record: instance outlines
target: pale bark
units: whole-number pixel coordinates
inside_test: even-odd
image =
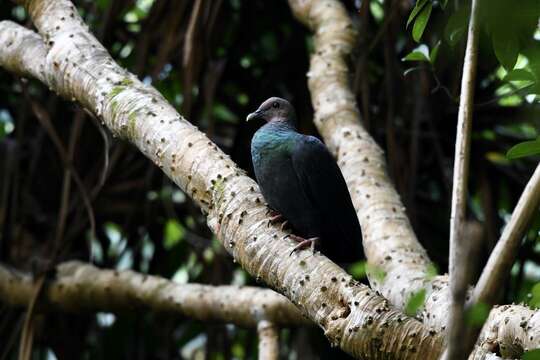
[[[433,296],[445,299],[438,292],[446,292],[446,277],[439,277],[431,281],[432,265],[425,251],[416,238],[402,202],[387,174],[384,153],[361,124],[361,119],[354,96],[349,85],[349,72],[347,60],[356,42],[357,33],[343,5],[337,0],[288,0],[294,15],[314,32],[315,51],[311,56],[311,62],[308,74],[308,83],[315,112],[314,122],[329,148],[337,159],[347,184],[362,227],[364,249],[369,263],[385,273],[383,280],[378,276],[370,276],[370,284],[394,305],[403,308],[411,296],[423,288],[428,290],[428,299]],[[446,317],[439,301],[432,309],[427,302],[425,311],[434,315],[424,319],[433,327],[442,328],[446,322]]]
[[[279,357],[279,333],[278,329],[275,324],[271,322],[266,320],[261,320],[258,325],[257,328],[259,340],[258,355],[258,360],[277,360]]]
[[[516,257],[521,241],[527,230],[528,225],[534,216],[538,211],[540,203],[540,165],[538,165],[521,196],[517,204],[507,225],[506,225],[500,238],[492,252],[477,284],[473,293],[473,302],[480,302],[493,305],[497,300],[496,297],[503,283],[509,274]]]
[[[0,24],[0,43],[3,47],[0,52],[0,63],[3,67],[24,77],[32,77],[42,82],[46,82],[44,63],[48,50],[41,37],[37,34],[13,23],[9,21],[2,21]]]
[[[525,306],[519,305],[505,305],[501,306],[495,306],[492,310],[483,328],[477,343],[481,344],[484,349],[492,352],[498,348],[502,357],[506,359],[520,358],[523,351],[531,350],[540,348],[540,313]]]
[[[472,0],[470,18],[468,28],[467,46],[466,46],[461,87],[454,161],[452,200],[450,226],[449,272],[451,292],[451,305],[449,311],[448,333],[449,337],[448,346],[443,359],[450,360],[462,360],[473,346],[474,340],[467,336],[463,338],[463,334],[468,334],[465,324],[464,310],[465,298],[468,286],[467,277],[471,245],[465,235],[465,223],[467,199],[467,189],[469,174],[470,149],[473,114],[474,95],[476,75],[476,67],[478,55],[479,31],[479,0]]]
[[[268,320],[277,325],[298,325],[310,323],[290,301],[281,295],[271,290],[253,287],[225,286],[215,286],[196,284],[178,284],[163,278],[134,272],[99,269],[92,265],[75,261],[71,261],[57,265],[55,278],[47,283],[46,290],[42,295],[45,306],[69,312],[99,311],[112,312],[124,312],[139,309],[188,317],[203,321],[221,321],[254,328],[261,320]],[[26,306],[31,299],[35,286],[31,276],[0,265],[0,299],[2,303],[17,306]]]
[[[447,275],[433,277],[433,269],[425,251],[416,238],[399,197],[387,174],[383,152],[363,127],[354,97],[349,86],[347,60],[355,44],[356,34],[351,20],[342,4],[335,0],[288,0],[294,15],[314,32],[315,51],[311,56],[310,70],[307,75],[315,113],[315,123],[326,143],[336,157],[347,182],[362,227],[364,248],[369,262],[385,273],[385,277],[370,276],[370,283],[396,306],[403,308],[410,297],[422,288],[427,290],[426,301],[419,317],[426,326],[439,330],[444,330],[448,320],[448,310],[450,306],[450,294]],[[529,329],[526,334],[516,331],[516,342],[526,338],[540,346],[539,335]],[[471,357],[475,359],[497,357],[484,349],[484,343],[480,342]],[[515,312],[525,314],[525,307],[511,307]],[[496,322],[507,331],[512,331],[502,322]],[[496,317],[491,317],[485,328],[489,327]]]
[[[131,141],[194,199],[208,215],[208,223],[225,247],[246,270],[282,293],[299,306],[304,314],[323,328],[331,341],[350,353],[365,358],[393,357],[403,359],[435,359],[442,349],[442,340],[436,330],[404,316],[371,290],[354,282],[351,277],[321,255],[304,251],[289,257],[290,251],[295,244],[285,238],[286,234],[274,226],[267,226],[268,217],[256,184],[242,174],[235,164],[202,134],[175,112],[153,88],[142,84],[132,75],[117,66],[102,47],[83,25],[75,9],[68,1],[42,1],[29,1],[27,6],[37,28],[50,44],[46,57],[24,60],[43,64],[46,84],[65,97],[75,99],[97,115],[112,132]],[[376,216],[370,221],[365,211],[363,227],[373,226],[367,233],[383,242],[370,244],[372,256],[382,255],[375,247],[388,248],[390,253],[379,266],[390,262],[392,270],[403,260],[409,264],[401,270],[414,269],[404,277],[413,284],[429,284],[434,289],[440,284],[445,285],[445,279],[426,280],[429,264],[424,251],[415,239],[405,214],[401,212],[395,217],[376,214],[395,211],[382,200],[380,206],[370,200],[370,210]],[[389,181],[384,171],[384,162],[381,152],[374,161],[361,157],[360,164],[369,163],[366,171],[371,171],[367,186],[372,190],[385,186],[391,194],[377,193],[379,199],[399,202],[399,198],[389,183],[381,184],[377,180]],[[375,153],[380,150],[370,138],[358,139],[358,134],[344,130],[336,136],[346,144],[358,145],[357,140]],[[19,68],[22,59],[4,61],[0,56],[0,64],[15,72],[29,73],[32,67]],[[26,57],[25,53],[11,52],[7,49],[0,52],[4,58]],[[19,27],[13,23],[1,22],[0,33]],[[405,281],[399,283],[405,294],[410,294]],[[393,236],[386,239],[387,223]],[[343,154],[350,157],[353,164],[359,164],[352,155]],[[398,273],[394,272],[394,281],[401,281]],[[352,131],[356,123],[349,116]],[[348,183],[359,191],[358,183]],[[357,172],[352,166],[348,177]],[[347,79],[342,70],[338,78]],[[361,199],[356,191],[352,198]],[[484,358],[478,350],[476,358]],[[20,30],[31,36],[32,31]],[[335,119],[326,123],[339,124]],[[429,302],[438,301],[431,295]],[[397,229],[406,232],[402,237]]]
[[[289,256],[295,244],[276,226],[268,226],[267,209],[256,184],[205,136],[178,114],[154,88],[143,84],[134,76],[116,65],[106,51],[84,26],[73,5],[66,0],[46,1],[27,1],[26,6],[35,26],[50,47],[45,58],[36,58],[31,61],[44,63],[45,83],[62,96],[75,99],[102,120],[112,133],[131,142],[162,169],[170,178],[195,200],[208,217],[208,224],[232,256],[251,274],[285,295],[309,318],[322,327],[330,341],[353,355],[368,358],[391,354],[404,359],[435,359],[441,350],[442,338],[416,320],[404,316],[369,288],[356,282],[339,267],[320,254],[313,254],[308,250]],[[17,26],[12,23],[4,22],[1,29]],[[7,57],[16,56],[7,50]],[[16,71],[17,64],[8,68]]]

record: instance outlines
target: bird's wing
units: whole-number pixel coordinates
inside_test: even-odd
[[[359,223],[344,179],[336,162],[324,144],[316,138],[311,136],[301,136],[292,152],[291,157],[294,168],[303,189],[313,206],[317,208],[323,216],[324,222],[323,226],[326,237],[330,237],[331,244],[322,244],[323,250],[330,257],[339,258],[348,257],[348,254],[354,255],[356,259],[361,256],[361,233]],[[335,251],[335,256],[329,255]]]

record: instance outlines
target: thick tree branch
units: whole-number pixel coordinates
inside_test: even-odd
[[[312,54],[308,82],[315,111],[315,123],[325,141],[335,156],[347,182],[362,227],[364,248],[369,263],[377,269],[378,276],[370,276],[370,283],[397,307],[404,308],[410,298],[422,289],[426,289],[426,301],[420,317],[427,326],[440,330],[446,327],[450,297],[447,276],[433,276],[433,266],[424,249],[417,240],[400,198],[387,174],[384,153],[361,124],[361,118],[349,84],[347,60],[355,44],[356,34],[351,20],[342,4],[335,0],[288,0],[296,17],[314,31],[315,52]]]
[[[450,237],[449,270],[452,299],[449,314],[449,341],[445,359],[456,360],[463,359],[473,345],[467,338],[464,342],[462,337],[465,331],[464,314],[464,303],[468,284],[462,270],[467,264],[469,255],[467,241],[464,235],[464,229],[467,199],[467,189],[469,170],[471,132],[472,128],[474,95],[476,74],[476,66],[478,54],[479,30],[479,0],[472,0],[471,13],[468,28],[467,47],[466,45],[461,88],[454,162],[452,200],[450,224]]]
[[[314,121],[325,142],[335,156],[346,180],[362,227],[364,248],[368,261],[387,274],[382,280],[370,276],[370,283],[396,306],[403,307],[411,295],[426,286],[431,264],[425,251],[417,240],[407,216],[403,205],[386,171],[386,165],[383,152],[362,125],[354,96],[349,85],[349,72],[347,60],[356,42],[356,32],[344,6],[337,0],[288,0],[296,17],[314,31],[315,50],[311,57],[310,69],[307,76],[315,113]]]
[[[504,359],[512,359],[521,358],[523,350],[524,351],[540,348],[540,312],[521,305],[504,305],[502,306],[495,306],[492,310],[483,328],[479,338],[476,344],[481,344],[484,349],[493,352],[497,350]]]
[[[47,55],[47,48],[42,39],[39,35],[22,27],[18,26],[14,23],[9,21],[2,21],[0,24],[0,43],[4,46],[3,51],[0,51],[0,63],[3,67],[24,77],[32,77],[37,79],[42,82],[46,82],[44,67],[45,65],[44,60]]]
[[[525,188],[513,212],[510,220],[504,229],[500,239],[493,250],[473,292],[473,302],[477,303],[479,302],[493,305],[497,300],[497,294],[499,293],[502,283],[508,275],[514,262],[522,239],[530,222],[539,209],[540,201],[540,165],[538,165],[534,173]]]
[[[200,204],[202,210],[209,213],[209,224],[229,251],[248,271],[282,292],[300,307],[304,314],[324,328],[328,337],[348,352],[365,358],[387,356],[429,359],[438,357],[443,341],[434,330],[402,315],[369,289],[354,282],[350,277],[321,255],[312,255],[306,251],[291,257],[287,256],[294,244],[284,239],[286,234],[273,226],[267,226],[266,208],[261,203],[261,196],[252,180],[243,176],[241,171],[202,134],[176,113],[153,88],[143,85],[133,76],[117,66],[98,42],[87,31],[70,2],[57,0],[45,2],[35,1],[27,4],[37,27],[51,45],[46,57],[24,59],[30,62],[44,64],[46,84],[59,93],[78,100],[88,109],[97,114],[111,131],[130,140]],[[413,248],[399,252],[413,268],[417,263],[415,249],[421,248],[413,239]],[[25,53],[11,52],[0,43],[6,57],[26,57]],[[0,29],[16,27],[21,31],[33,34],[12,23],[1,22]],[[402,244],[398,241],[386,241],[385,245]],[[529,342],[540,341],[536,332]],[[422,279],[411,279],[418,282],[425,281],[423,273],[416,273],[422,275]],[[529,338],[530,331],[522,335]],[[344,139],[352,135],[344,133]],[[407,256],[408,250],[415,255]],[[21,64],[21,58],[14,63]],[[429,301],[437,301],[432,296]]]
[[[259,360],[277,360],[279,357],[279,330],[274,323],[270,322],[271,321],[261,320],[258,325],[257,328],[259,340],[258,357]]]
[[[195,284],[180,285],[163,278],[127,271],[103,270],[91,265],[75,261],[59,264],[56,270],[56,277],[48,283],[44,295],[44,305],[71,312],[96,311],[123,311],[142,308],[156,312],[180,315],[203,321],[212,320],[233,323],[241,326],[254,327],[264,319],[280,325],[292,325],[309,324],[294,305],[284,297],[271,290],[252,287],[224,286],[214,286]],[[0,301],[15,306],[26,306],[31,298],[34,286],[32,277],[0,265]]]
[[[84,26],[73,5],[66,0],[44,1],[34,0],[25,3],[36,27],[50,45],[46,58],[33,61],[44,62],[46,84],[65,97],[75,99],[101,119],[114,134],[130,141],[161,168],[166,174],[199,204],[203,212],[208,213],[208,224],[235,259],[250,273],[284,294],[301,309],[304,314],[324,329],[326,335],[332,342],[351,354],[368,358],[394,354],[399,358],[437,358],[442,346],[442,338],[415,320],[404,316],[367,287],[354,282],[350,276],[322,255],[304,251],[289,257],[294,244],[277,226],[268,226],[267,208],[263,204],[257,185],[205,136],[178,114],[153,87],[144,85],[134,76],[116,65],[106,51]]]
[[[315,123],[324,139],[336,157],[347,182],[362,226],[364,248],[370,263],[383,270],[386,275],[383,280],[370,277],[371,284],[398,307],[404,307],[410,296],[424,287],[427,291],[426,302],[420,317],[426,326],[444,330],[447,324],[450,295],[447,276],[432,276],[433,270],[425,251],[417,240],[398,195],[386,172],[386,166],[383,153],[360,123],[360,115],[349,87],[346,61],[355,45],[355,31],[344,7],[338,0],[288,0],[296,17],[314,31],[315,50],[311,57],[311,64],[308,74],[309,86],[315,111]],[[495,357],[478,346],[472,358]],[[540,339],[528,331],[529,340],[538,343]],[[515,311],[520,314],[524,308],[515,307]],[[487,322],[486,328],[492,326]],[[524,339],[520,333],[519,338]]]

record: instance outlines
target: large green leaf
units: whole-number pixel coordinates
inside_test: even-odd
[[[539,155],[540,153],[540,139],[532,141],[528,141],[520,143],[514,146],[508,151],[506,155],[508,159],[514,159],[528,156]]]
[[[525,81],[536,82],[536,79],[533,73],[525,69],[514,69],[507,74],[504,79],[506,81]]]
[[[499,27],[494,29],[492,33],[492,42],[495,54],[501,65],[505,67],[505,69],[509,71],[513,69],[515,65],[518,58],[519,52],[519,42],[517,37],[515,33],[504,28]]]
[[[470,10],[466,7],[462,7],[451,15],[446,26],[444,31],[446,40],[450,46],[454,47],[461,39],[465,33],[467,29],[469,14]]]
[[[415,5],[407,21],[406,28],[408,28],[408,27],[413,20],[415,19],[418,14],[423,8],[427,2],[427,0],[418,0]]]
[[[419,42],[423,34],[429,20],[431,14],[432,8],[432,4],[433,3],[429,2],[424,7],[418,16],[413,27],[412,33],[413,39],[417,42]]]
[[[526,56],[529,61],[528,67],[531,71],[535,78],[535,85],[531,92],[532,93],[540,94],[540,42],[536,41],[530,46],[523,50],[523,54]]]

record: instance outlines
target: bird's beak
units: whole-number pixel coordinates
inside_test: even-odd
[[[247,123],[248,122],[255,119],[262,118],[262,112],[259,110],[258,110],[254,112],[249,114],[246,119]]]

